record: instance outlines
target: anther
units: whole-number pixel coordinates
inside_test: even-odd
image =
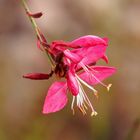
[[[107,89],[107,91],[109,91],[112,85],[113,84],[108,84]]]
[[[91,116],[96,116],[98,113],[95,111],[94,110],[91,114]]]

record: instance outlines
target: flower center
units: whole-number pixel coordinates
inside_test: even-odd
[[[67,65],[63,65],[65,64],[61,62],[61,63],[56,64],[54,71],[57,77],[58,76],[60,78],[65,77],[66,74],[69,68]]]

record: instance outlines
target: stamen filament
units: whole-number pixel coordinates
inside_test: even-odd
[[[90,89],[94,91],[94,93],[98,94],[97,93],[97,90],[96,90],[92,87],[89,85],[84,81],[76,74],[76,76],[81,83],[82,83]]]
[[[107,88],[108,92],[109,91],[111,86],[113,85],[111,84],[109,84],[107,85],[100,81],[95,75],[91,73],[91,76],[93,76],[95,80],[96,80],[102,85]]]
[[[96,115],[97,115],[97,113],[94,109],[92,105],[85,92],[80,82],[78,81],[80,89],[79,87],[79,94],[77,96],[77,105],[82,112],[84,114],[85,114],[87,109],[88,109],[86,105],[86,104],[90,107],[92,112],[91,115],[91,116]]]
[[[97,113],[94,109],[92,105],[85,92],[84,91],[85,95],[85,96],[91,109],[92,111],[92,115],[93,113],[93,111],[96,116],[97,114]]]
[[[111,86],[113,85],[111,84],[109,84],[107,85],[102,82],[93,74],[92,74],[90,70],[89,71],[90,67],[88,65],[86,66],[81,62],[80,64],[83,68],[85,71],[85,72],[89,72],[88,73],[92,75],[90,76],[93,76],[95,80],[96,80],[102,85],[107,88],[108,92],[109,91]],[[89,69],[88,70],[88,68],[89,68]],[[93,70],[93,69],[92,68],[92,70]]]
[[[75,114],[74,107],[75,96],[73,96],[71,107],[71,108],[73,112],[73,116]]]

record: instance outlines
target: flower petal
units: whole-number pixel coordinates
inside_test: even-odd
[[[102,58],[108,65],[108,63],[109,61],[107,55],[105,53]]]
[[[103,37],[105,38],[102,38],[106,43],[108,46],[109,39],[107,37]]]
[[[83,60],[82,61],[85,65],[95,62],[101,58],[101,56],[102,58],[106,50],[106,46],[96,46],[94,47],[90,47],[86,50],[85,51],[86,54]]]
[[[104,56],[107,46],[101,45],[99,45],[97,46],[84,48],[78,49],[74,51],[76,53],[81,56],[83,56],[83,59],[79,62],[81,62],[85,65],[89,65],[96,62],[97,61],[103,57],[104,57]],[[78,65],[77,69],[78,69],[82,66]]]
[[[99,81],[102,81],[110,76],[116,72],[116,68],[112,67],[100,66],[92,66],[90,71],[92,73],[86,72],[82,72],[79,76],[80,78],[86,82],[91,85],[94,85],[99,83]]]
[[[64,55],[71,60],[71,61],[75,63],[79,63],[82,59],[84,57],[82,57],[76,53],[71,52],[71,51],[67,49],[64,51]]]
[[[75,96],[79,93],[79,86],[76,78],[72,69],[71,67],[67,74],[67,85],[72,94]]]
[[[97,36],[90,35],[86,35],[86,36],[79,37],[79,38],[74,40],[70,42],[65,42],[61,40],[56,41],[58,40],[52,42],[52,48],[57,48],[59,50],[63,49],[63,50],[67,48],[76,48],[87,47],[99,45],[106,45],[107,47],[108,43],[108,38],[101,38]]]
[[[103,38],[103,39],[97,36],[89,35],[85,36],[83,36],[75,40],[74,40],[70,43],[69,44],[70,46],[74,48],[83,47],[87,47],[99,45],[103,45],[107,46],[108,40],[105,38]]]
[[[46,114],[55,112],[60,110],[64,108],[64,107],[67,103],[67,95],[66,97],[67,90],[67,86],[65,82],[55,82],[55,84],[54,82],[50,88],[49,87],[48,93],[45,100],[43,108],[43,113]]]

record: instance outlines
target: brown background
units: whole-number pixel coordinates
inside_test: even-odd
[[[91,34],[109,38],[110,42],[109,47],[107,51],[110,61],[109,65],[115,66],[118,70],[116,74],[104,82],[113,84],[109,94],[102,86],[98,86],[98,89],[100,96],[98,101],[89,93],[93,104],[98,112],[98,116],[92,118],[89,116],[82,116],[82,114],[77,111],[74,117],[70,109],[71,99],[69,101],[69,105],[63,110],[57,113],[48,115],[46,116],[41,113],[44,100],[48,88],[54,80],[54,79],[47,81],[32,81],[21,78],[23,74],[31,72],[49,72],[49,67],[46,56],[36,48],[36,39],[30,23],[24,12],[19,0],[0,0],[0,140],[125,140],[133,127],[135,120],[140,119],[140,73],[139,75],[140,67],[140,0],[54,0],[29,0],[28,2],[32,11],[35,12],[42,11],[45,15],[36,21],[50,42],[54,40],[63,40],[70,41],[74,39],[87,34]],[[140,127],[134,132],[133,140],[140,140]]]

